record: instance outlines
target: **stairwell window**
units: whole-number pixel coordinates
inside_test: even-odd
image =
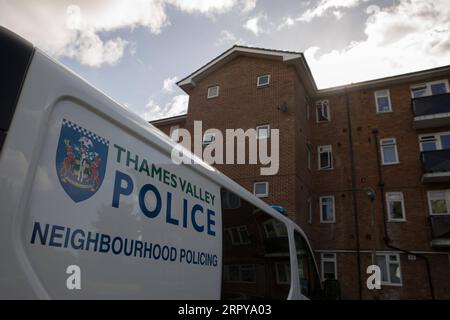
[[[399,162],[397,148],[396,143],[396,139],[394,138],[388,138],[384,139],[381,139],[380,142],[381,153],[382,163],[384,165],[398,164]]]
[[[328,122],[331,120],[329,106],[329,100],[321,100],[316,102],[316,121],[317,123]]]
[[[207,93],[207,98],[209,99],[214,98],[219,96],[219,88],[220,90],[219,86],[212,86],[208,88]]]
[[[384,90],[375,91],[375,93],[376,109],[377,113],[383,113],[390,112],[392,111],[390,97],[390,93],[388,89]]]
[[[312,147],[310,143],[307,143],[306,147],[307,151],[307,167],[310,171],[311,170],[312,154]]]
[[[318,165],[319,170],[328,170],[333,169],[332,145],[325,145],[323,146],[319,146],[318,149]]]
[[[266,180],[266,182],[255,182],[254,185],[253,191],[255,196],[260,197],[267,197],[268,195],[269,184]]]
[[[388,220],[393,222],[398,221],[402,221],[400,222],[406,221],[405,216],[404,198],[402,192],[388,192],[387,194],[386,192],[386,197],[388,212]]]
[[[322,196],[324,197],[320,197],[320,222],[323,223],[335,223],[335,200],[334,196]]]
[[[400,263],[400,258],[399,254],[376,254],[376,263],[381,271],[381,285],[389,285],[400,286],[402,285]]]
[[[260,76],[257,77],[257,87],[264,87],[269,85],[270,83],[270,75],[268,74]]]
[[[322,277],[323,281],[327,280],[328,279],[337,280],[337,271],[336,254],[334,253],[321,253],[321,265]]]

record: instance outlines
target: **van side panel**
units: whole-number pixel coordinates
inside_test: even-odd
[[[34,50],[32,45],[7,29],[0,27],[0,115],[0,152],[11,122],[26,74]]]
[[[0,267],[0,297],[26,297],[74,299],[220,299],[222,255],[222,224],[219,186],[189,167],[173,164],[168,153],[151,140],[156,139],[151,127],[143,128],[142,122],[67,70],[52,61],[40,52],[36,50],[0,161],[0,181],[3,190],[0,199],[5,205],[0,218],[2,263]],[[68,289],[68,266],[79,266],[81,273],[81,289]]]

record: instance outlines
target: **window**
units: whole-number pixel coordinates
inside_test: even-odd
[[[224,266],[224,275],[225,281],[230,282],[248,282],[252,283],[256,281],[256,279],[255,266],[250,264],[244,264],[240,265],[228,265]]]
[[[324,170],[333,169],[332,147],[331,145],[325,145],[323,146],[319,146],[318,149],[318,153],[319,155],[318,160],[319,170]]]
[[[307,202],[308,210],[308,223],[311,224],[312,224],[312,219],[313,213],[312,206],[312,202],[311,198],[308,198]]]
[[[268,196],[268,192],[269,184],[268,182],[256,182],[255,181],[253,191],[255,196],[256,195],[258,197],[266,197]]]
[[[387,194],[386,192],[386,197],[388,212],[388,220],[391,221],[405,221],[405,213],[404,202],[403,193],[401,192],[388,192]]]
[[[268,74],[266,75],[258,76],[257,79],[257,87],[259,87],[268,86],[270,83],[270,75]]]
[[[219,95],[219,86],[211,86],[213,87],[209,87],[207,91],[207,97],[208,99],[218,97]]]
[[[328,279],[332,279],[336,280],[337,278],[337,271],[336,254],[334,253],[321,253],[321,263],[322,277],[323,281],[324,281]]]
[[[380,142],[382,160],[382,164],[384,165],[395,164],[399,163],[397,150],[396,143],[396,139],[394,138],[389,138],[385,139],[381,139]]]
[[[170,137],[173,141],[178,142],[179,140],[179,131],[178,133],[179,126],[177,125],[173,126],[171,126],[170,129]]]
[[[427,151],[442,150],[450,149],[450,132],[442,132],[440,133],[421,135],[419,137],[420,150],[423,152]]]
[[[242,226],[231,227],[228,229],[228,233],[230,237],[232,245],[243,245],[248,244],[252,241],[250,241],[250,236],[246,225],[242,225]]]
[[[270,137],[270,125],[268,124],[264,125],[261,125],[256,127],[257,140],[258,139],[266,139]]]
[[[290,284],[290,265],[287,263],[276,263],[275,267],[276,271],[276,283],[279,284]]]
[[[208,145],[215,141],[215,133],[205,133],[203,139],[203,145]]]
[[[390,94],[388,89],[384,90],[375,91],[375,95],[376,107],[377,113],[381,113],[390,112],[392,111],[391,107]]]
[[[399,254],[376,254],[376,262],[381,271],[381,284],[388,285],[402,285],[401,279],[400,258]]]
[[[431,215],[446,215],[450,214],[449,205],[450,194],[450,190],[435,190],[433,191],[428,191],[429,210]]]
[[[266,220],[263,224],[263,226],[266,236],[267,239],[274,238],[282,237],[286,237],[287,235],[287,231],[285,225],[281,222],[275,219],[268,219],[270,220]]]
[[[307,143],[306,148],[307,146],[307,168],[310,169],[311,169],[312,152],[312,148],[311,144]]]
[[[442,94],[446,93],[450,91],[449,88],[448,80],[438,80],[440,81],[435,81],[411,86],[411,94],[412,98],[416,98],[420,97],[433,95]]]
[[[322,196],[324,197],[320,197],[320,219],[321,223],[334,223],[335,221],[335,200],[334,196]]]
[[[329,101],[330,100],[322,100],[316,102],[316,122],[320,123],[321,122],[329,122],[330,120]]]

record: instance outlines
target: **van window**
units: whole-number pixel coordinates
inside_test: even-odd
[[[222,299],[287,299],[291,285],[291,267],[289,251],[289,243],[286,225],[277,219],[255,207],[241,198],[230,205],[230,191],[222,190],[223,230],[245,229],[245,241],[236,241],[230,232],[223,231],[223,254]]]
[[[298,267],[298,278],[300,290],[303,295],[310,299],[319,299],[321,290],[321,283],[319,277],[312,254],[303,236],[299,232],[295,231],[294,234],[295,243],[297,255]]]

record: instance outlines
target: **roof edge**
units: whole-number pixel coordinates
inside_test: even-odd
[[[185,114],[179,115],[165,118],[149,121],[150,124],[155,125],[159,125],[172,123],[187,119],[187,113]]]

